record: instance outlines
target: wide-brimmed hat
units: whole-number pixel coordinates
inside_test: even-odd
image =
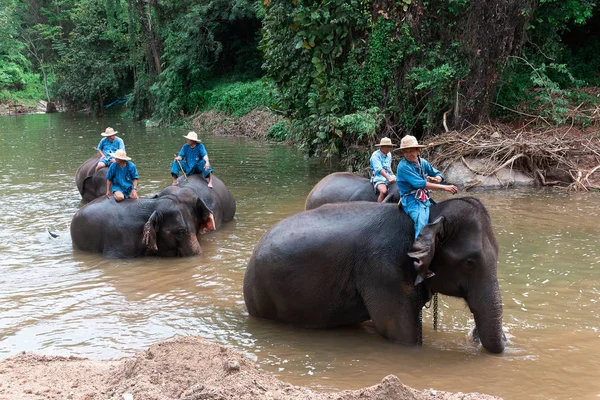
[[[383,137],[380,141],[380,142],[381,143],[374,145],[379,147],[384,146],[394,147],[395,146],[392,142],[388,137]]]
[[[184,138],[195,141],[199,143],[202,141],[198,138],[198,137],[197,133],[193,131],[189,131],[186,137],[185,135]]]
[[[113,129],[114,128],[109,127],[103,132],[101,132],[101,136],[108,137],[112,136],[117,134],[118,132]]]
[[[406,136],[401,139],[400,149],[415,148],[423,148],[428,146],[418,144],[418,143],[417,139],[413,136],[409,135]]]
[[[117,151],[110,155],[116,159],[125,160],[131,160],[131,158],[127,156],[127,155],[126,151],[122,149],[118,149]]]

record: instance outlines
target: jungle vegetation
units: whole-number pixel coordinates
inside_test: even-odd
[[[263,106],[284,118],[272,128],[271,138],[295,138],[308,151],[335,154],[361,144],[373,143],[376,137],[427,134],[486,122],[534,115],[551,124],[564,124],[574,106],[599,103],[593,88],[600,85],[600,8],[595,0],[159,0],[0,0],[0,103],[30,98],[61,102],[73,109],[86,108],[100,115],[107,103],[126,96],[128,113],[137,120],[148,118],[167,124],[204,110],[217,109],[238,116]],[[587,124],[586,115],[580,115],[576,123]]]

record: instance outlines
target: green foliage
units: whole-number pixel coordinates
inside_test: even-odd
[[[108,23],[103,0],[82,0],[71,11],[71,19],[75,26],[68,36],[56,41],[54,47],[61,61],[56,67],[57,75],[56,92],[70,103],[80,106],[88,105],[94,108],[98,113],[102,113],[104,100],[121,96],[120,84],[128,69],[128,50],[126,25],[122,24],[115,28]]]
[[[232,73],[240,75],[240,69],[244,70],[247,78],[259,78],[260,55],[256,49],[258,42],[257,31],[260,25],[257,19],[257,2],[237,0],[197,1],[187,1],[163,3],[163,12],[172,17],[162,29],[164,36],[164,51],[162,59],[166,67],[150,89],[154,102],[154,111],[164,121],[169,121],[183,114],[190,114],[204,107],[207,99],[203,93],[209,88],[211,81],[225,73]],[[248,30],[249,26],[256,26],[254,31]]]
[[[283,119],[272,125],[267,134],[267,139],[274,141],[279,142],[283,141],[287,139],[291,136],[290,124],[288,120]]]
[[[261,80],[250,82],[235,82],[216,86],[214,89],[206,91],[203,97],[206,99],[204,105],[204,109],[216,109],[237,117],[244,115],[255,109],[268,106],[272,103],[269,91]]]

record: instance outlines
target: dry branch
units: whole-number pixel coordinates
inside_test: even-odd
[[[463,132],[453,131],[425,140],[429,147],[424,150],[424,156],[444,168],[457,161],[461,162],[470,170],[478,175],[487,176],[493,175],[503,168],[509,165],[513,168],[538,177],[542,185],[565,185],[570,190],[583,190],[596,189],[599,181],[592,182],[590,177],[600,169],[600,165],[590,169],[586,168],[590,163],[590,158],[600,163],[600,136],[591,137],[570,132],[572,127],[562,134],[567,127],[563,129],[521,129],[515,130],[503,125],[487,125],[483,126],[472,126]],[[571,180],[563,181],[555,179],[547,179],[548,171],[561,170],[571,176]],[[484,158],[489,166],[481,170],[474,168],[465,160],[469,158]]]

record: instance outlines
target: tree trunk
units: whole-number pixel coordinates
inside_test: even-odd
[[[99,89],[97,93],[98,99],[98,104],[96,112],[97,117],[98,116],[100,116],[104,115],[104,109],[103,98],[102,94],[100,90]]]
[[[524,39],[526,25],[532,12],[524,13],[523,9],[531,9],[535,7],[536,0],[477,0],[472,2],[462,30],[464,34],[463,43],[468,46],[467,50],[468,74],[457,89],[458,97],[458,103],[455,107],[455,117],[454,126],[459,129],[467,122],[473,124],[486,123],[489,117],[490,103],[494,98],[494,89],[501,70],[508,57],[519,51]]]

